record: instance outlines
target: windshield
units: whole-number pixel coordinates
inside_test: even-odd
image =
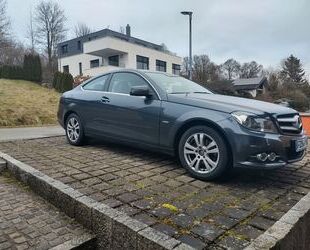
[[[146,73],[152,80],[156,82],[158,86],[164,90],[169,94],[194,93],[204,93],[211,94],[212,92],[198,84],[187,79],[183,77],[166,74],[161,73],[149,72],[147,73]]]

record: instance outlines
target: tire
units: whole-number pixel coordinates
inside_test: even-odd
[[[68,141],[71,145],[78,146],[83,145],[85,141],[85,137],[84,130],[81,120],[77,114],[73,113],[69,115],[66,121],[65,126],[66,136]]]
[[[181,137],[179,143],[178,147],[178,151],[179,159],[183,167],[194,177],[198,179],[205,180],[212,180],[217,178],[221,176],[228,168],[229,159],[228,154],[228,149],[222,135],[212,128],[205,126],[194,126],[186,131]]]

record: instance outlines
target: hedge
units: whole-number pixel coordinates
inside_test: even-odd
[[[5,65],[0,67],[0,78],[13,79],[24,79],[24,72],[23,67],[19,66],[18,66]]]
[[[42,72],[41,61],[39,55],[38,55],[29,54],[24,56],[24,61],[23,66],[7,65],[0,66],[0,78],[13,79],[19,79],[37,82],[41,82],[42,80]]]

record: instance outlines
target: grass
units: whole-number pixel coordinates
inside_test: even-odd
[[[42,87],[35,83],[27,81],[0,79],[0,127],[36,126],[57,124],[57,120],[56,116],[60,94],[53,90]]]

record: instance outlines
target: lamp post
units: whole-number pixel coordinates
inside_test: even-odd
[[[193,12],[189,11],[182,11],[181,14],[186,15],[190,16],[189,17],[189,79],[192,80],[192,16]]]

